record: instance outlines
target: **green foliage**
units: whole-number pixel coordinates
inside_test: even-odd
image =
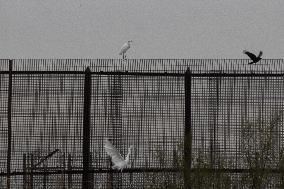
[[[190,185],[191,183],[192,188],[196,189],[211,188],[225,189],[230,188],[232,184],[232,180],[230,175],[221,171],[216,171],[217,170],[221,170],[226,168],[228,163],[226,162],[224,157],[221,154],[218,158],[218,161],[214,162],[212,162],[209,155],[204,153],[201,149],[199,151],[196,157],[194,158],[193,162],[193,170],[190,175],[191,179]],[[215,171],[213,171],[214,168]]]
[[[177,151],[175,148],[173,151],[173,157],[172,166],[176,168],[180,169],[180,175],[173,178],[172,173],[144,173],[147,175],[145,179],[149,181],[147,188],[152,189],[178,189],[185,188],[183,180],[183,172],[190,171],[190,184],[192,188],[196,189],[211,188],[226,189],[231,187],[232,183],[231,176],[227,173],[219,172],[213,172],[209,169],[213,168],[220,169],[224,169],[227,165],[224,157],[220,156],[218,161],[214,163],[210,162],[209,156],[205,154],[200,150],[195,158],[194,156],[193,163],[194,161],[193,167],[194,171],[187,170],[184,168],[183,157],[183,149],[182,145],[179,145]],[[158,146],[156,149],[156,157],[159,162],[161,167],[167,167],[166,162],[167,163],[165,151],[164,151]]]
[[[144,178],[146,182],[145,184],[147,189],[179,189],[183,188],[183,175],[181,170],[181,173],[161,172],[163,173],[144,173]],[[167,155],[165,150],[163,150],[162,146],[157,145],[159,146],[156,146],[155,154],[155,158],[158,162],[160,167],[162,168],[169,167],[169,160],[167,159]],[[182,151],[178,151],[175,149],[173,149],[173,159],[171,163],[171,167],[179,168],[180,167],[181,159],[182,159],[179,153]]]
[[[270,170],[274,169],[278,169],[282,167],[284,162],[282,153],[279,152],[280,147],[278,143],[280,136],[279,127],[281,126],[283,115],[283,111],[276,111],[271,117],[269,121],[264,122],[261,118],[255,122],[250,122],[248,121],[242,124],[240,136],[241,144],[240,148],[242,156],[244,157],[243,162],[245,166],[251,170],[248,175],[244,175],[242,178],[242,183],[244,183],[247,187],[252,188],[259,189],[267,187],[272,183],[274,179],[272,175]],[[280,185],[284,186],[283,184]]]
[[[183,161],[183,144],[178,145],[177,149],[173,149],[173,159],[172,166],[180,169],[181,175],[177,178],[173,179],[171,173],[146,173],[149,180],[146,188],[153,189],[177,189],[186,188],[183,181],[183,173],[188,172],[191,188],[194,189],[205,189],[252,188],[256,189],[271,188],[284,188],[284,150],[279,144],[283,119],[283,111],[277,111],[272,114],[269,120],[260,119],[254,122],[248,121],[242,123],[239,135],[240,145],[240,159],[238,159],[238,164],[251,171],[247,173],[241,173],[239,178],[237,175],[231,173],[225,172],[226,168],[233,168],[233,162],[224,155],[220,154],[212,159],[209,153],[204,153],[211,151],[209,150],[199,149],[197,153],[192,158],[191,170],[187,170]],[[160,167],[167,167],[168,160],[166,152],[161,146],[157,146],[155,159],[156,158],[160,164]],[[280,174],[271,173],[271,169],[280,170]],[[217,141],[215,145],[218,147]]]
[[[4,183],[5,181],[4,177],[0,177],[0,188],[6,188],[4,187],[5,185]]]

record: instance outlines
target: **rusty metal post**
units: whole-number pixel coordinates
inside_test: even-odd
[[[192,135],[191,116],[191,92],[192,76],[189,68],[188,68],[185,74],[184,82],[185,92],[185,119],[184,138],[184,184],[186,189],[191,189],[191,172],[192,152]]]
[[[89,67],[85,70],[85,74],[84,93],[84,102],[83,121],[83,168],[82,185],[82,189],[92,189],[93,187],[91,182],[91,178],[92,174],[90,172],[90,164],[91,166],[90,157],[90,118],[91,98],[91,72],[89,68]]]

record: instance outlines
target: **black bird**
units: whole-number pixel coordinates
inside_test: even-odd
[[[247,55],[248,57],[249,55],[249,58],[253,61],[248,64],[251,64],[256,63],[262,59],[261,57],[263,53],[261,50],[258,56],[257,56],[254,54],[245,50],[242,52]]]

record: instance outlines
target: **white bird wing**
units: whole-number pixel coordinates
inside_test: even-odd
[[[121,55],[127,51],[130,47],[128,44],[129,43],[125,43],[121,48],[119,55]]]
[[[112,162],[115,164],[120,163],[125,160],[123,158],[116,148],[112,145],[110,141],[106,139],[104,142],[104,147],[108,155],[112,158]]]

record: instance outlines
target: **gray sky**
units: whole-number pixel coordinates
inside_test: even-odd
[[[256,53],[260,50],[264,51],[264,58],[284,58],[284,0],[278,0],[0,0],[0,58],[118,58],[119,49],[124,42],[130,39],[134,41],[132,46],[128,53],[128,58],[248,58],[242,54],[242,50],[246,49]]]

